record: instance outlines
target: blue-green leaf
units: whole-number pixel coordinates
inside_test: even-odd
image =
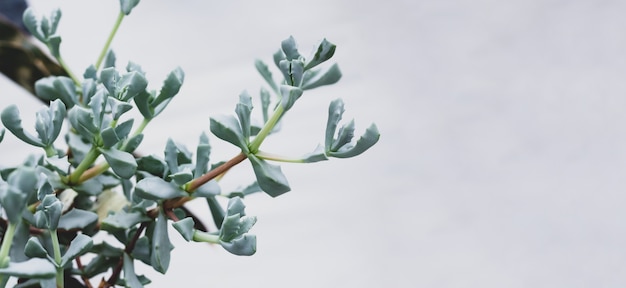
[[[221,246],[226,250],[231,253],[235,255],[242,256],[250,256],[256,253],[256,235],[249,234],[245,234],[241,236],[228,242],[220,241]]]
[[[94,116],[93,112],[89,109],[84,108],[80,106],[76,106],[68,112],[68,118],[70,123],[75,130],[84,138],[93,143],[95,139],[94,137],[99,134],[99,127],[94,124]]]
[[[151,240],[151,266],[157,271],[163,274],[165,274],[169,266],[170,260],[170,251],[174,248],[170,241],[168,235],[167,226],[167,220],[163,212],[159,211],[154,228],[153,234]]]
[[[26,243],[24,250],[25,255],[29,257],[30,258],[47,258],[48,254],[47,252],[37,237],[30,237]]]
[[[39,210],[35,214],[35,218],[37,227],[41,228],[45,228],[51,230],[55,230],[57,229],[63,206],[59,199],[53,194],[48,194],[42,199],[40,204],[37,209]]]
[[[351,142],[354,136],[355,124],[354,120],[351,120],[346,124],[342,126],[339,130],[337,137],[333,142],[331,146],[330,151],[336,151],[341,147]]]
[[[175,142],[170,138],[168,138],[164,152],[165,160],[168,166],[169,171],[170,175],[172,173],[176,173],[179,171],[178,154],[178,148]]]
[[[272,74],[269,70],[267,65],[262,61],[260,60],[256,60],[255,62],[255,66],[257,70],[272,89],[277,95],[278,93],[278,88],[272,76]]]
[[[208,171],[208,165],[210,158],[211,147],[209,143],[209,139],[207,135],[203,132],[200,137],[199,144],[196,151],[196,163],[194,171],[194,178],[199,177]]]
[[[218,195],[221,193],[221,189],[216,180],[212,180],[202,185],[195,190],[194,189],[193,195],[196,197],[210,197]]]
[[[263,120],[264,123],[268,121],[269,115],[270,96],[269,92],[265,89],[261,87],[260,94],[262,108]],[[277,88],[275,91],[276,94],[280,94]]]
[[[331,58],[334,54],[336,49],[336,45],[330,42],[325,39],[319,44],[317,49],[312,59],[305,65],[305,70],[308,70],[326,61]]]
[[[207,201],[207,203],[211,212],[213,220],[218,229],[220,229],[225,217],[225,212],[224,210],[215,197],[206,197]]]
[[[60,44],[62,40],[60,36],[58,35],[53,35],[48,37],[47,41],[49,50],[50,50],[50,54],[54,56],[56,58],[60,58]]]
[[[141,0],[120,0],[120,8],[121,12],[125,14],[125,15],[129,15],[134,7],[137,6],[140,1]]]
[[[215,117],[210,117],[210,129],[213,134],[219,138],[241,148],[246,154],[249,150],[245,140],[239,124],[237,120],[234,116],[230,115],[218,115]]]
[[[171,100],[179,91],[183,83],[184,79],[184,71],[179,67],[170,72],[165,80],[161,89],[158,95],[150,105],[155,112],[155,116],[159,114]]]
[[[306,163],[312,163],[321,161],[328,160],[327,156],[325,154],[325,150],[323,146],[322,145],[318,145],[314,151],[308,154],[303,157],[303,162]]]
[[[288,182],[286,178],[282,172],[279,166],[274,165],[270,164],[263,160],[258,158],[254,154],[249,154],[248,157],[251,163],[256,176],[258,182],[261,189],[272,197],[276,197],[287,192],[291,190]]]
[[[281,85],[280,89],[281,91],[282,98],[281,99],[281,104],[286,112],[287,111],[288,111],[302,95],[303,94],[303,90],[297,87],[295,87],[287,85]]]
[[[158,177],[149,177],[141,180],[136,184],[135,189],[135,194],[140,197],[145,199],[158,201],[159,200],[171,199],[173,198],[187,196],[189,195],[179,187]]]
[[[59,229],[69,230],[76,229],[84,229],[88,226],[95,223],[98,219],[98,215],[96,213],[89,211],[74,208],[61,216],[58,226]]]
[[[106,230],[111,230],[116,229],[127,230],[139,223],[148,221],[152,220],[146,215],[138,211],[132,211],[128,212],[124,210],[121,210],[107,216],[102,222],[102,228]]]
[[[22,122],[19,113],[19,109],[14,105],[10,105],[3,110],[0,116],[0,118],[4,126],[13,134],[18,138],[28,144],[39,147],[45,147],[45,145],[41,140],[27,132],[23,128],[21,122]]]
[[[123,258],[123,266],[125,286],[133,288],[144,287],[143,285],[138,278],[135,272],[133,259],[126,253],[124,253]]]
[[[251,128],[250,113],[251,115],[252,105],[251,97],[245,90],[239,95],[240,99],[239,102],[236,106],[236,111],[242,132],[244,141],[246,141],[246,146],[249,142]]]
[[[8,267],[4,268],[0,268],[0,274],[4,274],[21,278],[37,278],[35,279],[51,278],[56,275],[56,268],[51,262],[46,259],[36,258],[32,258],[26,261],[17,263],[13,262],[9,263]]]
[[[165,176],[166,167],[166,163],[161,159],[154,155],[148,155],[137,159],[138,170],[145,171],[155,176],[161,177]]]
[[[171,182],[177,185],[181,186],[190,181],[193,179],[193,175],[190,169],[185,169],[176,173],[170,174],[167,179],[172,181]]]
[[[36,38],[40,41],[42,42],[46,42],[46,38],[43,34],[43,33],[39,27],[39,22],[37,18],[34,14],[33,9],[29,7],[24,11],[23,16],[23,22],[29,32]]]
[[[68,109],[73,107],[78,101],[78,97],[76,91],[76,86],[72,79],[64,76],[52,76],[50,77],[42,78],[35,83],[35,89],[37,96],[44,99],[49,100],[61,99],[65,105]]]
[[[65,253],[62,257],[61,264],[60,266],[63,267],[77,257],[87,252],[93,245],[92,238],[84,234],[77,234],[75,238],[71,242],[68,248]]]
[[[325,70],[309,70],[305,73],[302,85],[302,89],[305,90],[313,89],[321,86],[335,84],[341,79],[342,75],[338,65],[335,62],[329,69]]]
[[[290,61],[286,60],[282,60],[279,64],[279,67],[285,78],[287,84],[297,87],[301,86],[303,80],[304,68],[304,62],[301,60],[294,60]]]
[[[281,42],[281,47],[288,61],[299,59],[301,56],[298,51],[296,42],[292,35],[290,37],[286,39]]]
[[[336,151],[331,151],[327,152],[328,155],[333,157],[340,158],[347,158],[356,156],[364,152],[377,143],[380,137],[380,134],[375,124],[372,124],[359,139],[354,146],[350,145],[345,145]]]
[[[109,49],[106,54],[105,57],[104,61],[103,66],[104,69],[117,66],[116,65],[116,56],[113,50],[114,49]]]
[[[38,134],[39,138],[43,144],[47,146],[51,146],[54,142],[60,133],[66,113],[66,109],[64,104],[58,99],[51,102],[49,108],[44,108],[36,113],[36,122],[35,127]]]
[[[130,153],[111,148],[112,149],[98,149],[104,156],[107,162],[111,167],[116,174],[122,178],[127,179],[133,176],[137,168],[137,164],[134,158]]]
[[[194,222],[192,218],[190,216],[179,221],[172,223],[173,227],[182,235],[185,240],[189,242],[193,239],[194,229]]]
[[[325,136],[325,148],[328,152],[330,150],[333,142],[335,133],[339,122],[340,121],[345,110],[343,101],[340,99],[336,99],[331,102],[329,106],[328,114],[328,118]]]

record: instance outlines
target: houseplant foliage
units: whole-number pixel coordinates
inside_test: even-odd
[[[233,115],[211,116],[208,128],[213,135],[238,147],[241,152],[227,161],[212,161],[209,136],[203,133],[193,150],[169,138],[162,155],[139,156],[136,152],[143,139],[144,128],[163,111],[178,93],[184,81],[184,71],[178,67],[169,73],[158,90],[152,90],[140,65],[131,62],[122,69],[116,66],[115,55],[109,46],[122,20],[135,8],[139,1],[121,0],[119,16],[105,46],[94,64],[87,68],[79,78],[63,61],[60,36],[55,32],[62,15],[60,9],[40,18],[28,9],[24,14],[24,23],[32,35],[46,46],[69,75],[47,77],[35,82],[37,97],[49,100],[51,104],[35,114],[35,133],[23,127],[19,107],[12,105],[4,108],[0,115],[3,127],[26,144],[42,148],[43,154],[30,156],[19,166],[0,169],[0,203],[4,212],[1,222],[3,239],[0,248],[0,284],[4,287],[10,277],[20,278],[18,287],[63,287],[68,281],[92,288],[91,279],[100,279],[99,287],[121,286],[142,287],[151,281],[135,274],[135,262],[140,261],[163,273],[167,272],[173,247],[168,232],[177,231],[186,241],[215,243],[234,255],[253,255],[256,250],[256,236],[249,233],[257,218],[246,214],[244,198],[253,193],[264,192],[274,198],[291,190],[278,162],[307,163],[357,156],[375,144],[380,136],[374,123],[355,142],[355,122],[340,124],[345,104],[339,99],[330,102],[327,118],[325,139],[313,152],[299,157],[287,157],[261,150],[262,144],[267,137],[278,130],[277,125],[308,90],[336,83],[342,76],[337,64],[325,65],[335,52],[336,46],[324,39],[307,59],[301,55],[292,36],[284,40],[272,58],[280,77],[275,77],[266,63],[257,59],[255,66],[269,88],[260,90],[261,121],[253,121],[253,97],[246,92],[241,93]],[[218,182],[232,166],[249,161],[255,176],[239,191],[223,191]],[[207,202],[212,219],[199,219],[183,206],[191,200]],[[93,241],[95,234],[107,234],[121,245]],[[208,232],[202,221],[213,221],[217,230]],[[126,113],[134,109],[140,113],[141,119],[132,118]]]

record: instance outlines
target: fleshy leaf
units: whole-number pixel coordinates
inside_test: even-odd
[[[13,134],[18,138],[28,144],[39,147],[45,147],[45,145],[41,140],[27,132],[23,128],[21,122],[22,122],[19,114],[19,110],[16,105],[10,105],[3,110],[0,116],[2,122],[5,127]]]
[[[335,62],[329,69],[325,70],[320,70],[312,71],[314,70],[309,70],[305,73],[302,85],[302,89],[305,90],[313,89],[321,86],[335,84],[341,79],[342,75],[338,65]]]
[[[333,142],[335,133],[339,122],[340,121],[345,110],[343,101],[340,99],[336,99],[331,102],[329,106],[328,114],[328,118],[325,136],[325,148],[328,152],[330,150]]]
[[[159,212],[154,228],[153,234],[151,240],[151,266],[157,271],[163,274],[165,274],[169,266],[170,260],[170,251],[174,248],[170,241],[168,236],[167,225],[167,220],[163,212],[159,210]]]
[[[49,100],[61,99],[65,105],[68,109],[73,107],[77,102],[78,98],[76,92],[76,87],[72,79],[64,76],[52,76],[50,77],[42,78],[35,83],[35,89],[37,96],[44,99]]]
[[[230,115],[218,115],[215,117],[210,117],[210,129],[213,134],[219,138],[241,148],[246,154],[249,150],[245,140],[239,124],[237,120],[234,116]]]
[[[57,58],[60,58],[60,44],[62,40],[60,36],[58,35],[53,35],[49,37],[48,37],[47,41],[49,50],[50,50],[50,54]]]
[[[262,88],[261,87],[260,94],[261,102],[262,106],[263,120],[264,123],[268,121],[269,115],[270,95],[268,91]],[[280,94],[279,93],[276,88],[276,94]]]
[[[137,164],[132,154],[115,149],[100,149],[100,151],[104,156],[107,162],[111,167],[116,174],[122,178],[127,179],[133,176],[137,168]]]
[[[319,44],[317,49],[312,59],[305,65],[305,70],[308,70],[326,61],[331,58],[334,54],[336,49],[336,45],[330,42],[325,39]]]
[[[105,68],[115,67],[116,65],[116,56],[113,50],[111,49],[109,49],[106,54],[105,57],[103,65],[103,72]]]
[[[127,212],[127,211],[122,210],[109,215],[102,221],[102,225],[103,229],[111,230],[112,229],[120,229],[125,230],[129,229],[139,223],[149,221],[152,219],[140,212],[136,211]]]
[[[71,242],[67,250],[63,256],[62,255],[61,267],[63,267],[77,257],[89,251],[93,245],[93,241],[89,236],[82,234],[77,234],[75,238]]]
[[[37,237],[30,237],[26,243],[24,250],[25,255],[29,257],[30,258],[47,258],[48,254],[47,252]]]
[[[301,56],[298,51],[297,49],[297,45],[295,40],[291,35],[289,38],[282,41],[281,44],[282,51],[283,51],[288,61],[299,59]]]
[[[281,85],[280,89],[281,91],[282,98],[281,99],[281,104],[286,112],[287,111],[288,111],[302,95],[303,94],[303,90],[297,87],[295,87],[287,85]]]
[[[123,258],[124,258],[123,263],[124,278],[125,284],[126,287],[130,287],[135,288],[140,287],[144,287],[143,285],[138,278],[135,272],[133,259],[126,253],[124,253]]]
[[[184,80],[184,74],[183,70],[179,67],[170,72],[165,80],[161,89],[158,95],[151,104],[151,105],[155,112],[155,114],[159,114],[171,100],[179,91],[181,87]]]
[[[120,0],[120,6],[121,12],[125,14],[125,15],[129,15],[134,7],[137,6],[140,1],[141,0]]]
[[[196,178],[206,173],[208,169],[208,165],[210,158],[211,147],[209,143],[209,139],[207,135],[203,132],[200,137],[200,142],[197,148],[196,153],[196,162],[194,172],[194,177]]]
[[[325,154],[325,150],[323,146],[322,145],[318,145],[314,151],[308,154],[303,157],[303,162],[306,163],[312,163],[321,161],[328,160],[327,156]]]
[[[218,195],[221,193],[221,189],[217,182],[218,181],[212,180],[202,185],[195,190],[194,189],[193,195],[196,197],[209,197]]]
[[[274,92],[278,94],[278,88],[272,76],[272,74],[269,70],[267,65],[262,61],[260,60],[256,60],[255,62],[255,66],[257,70],[261,75]]]
[[[62,215],[59,221],[58,228],[66,230],[79,229],[83,229],[88,226],[94,223],[98,220],[97,214],[89,211],[74,208]]]
[[[375,124],[372,124],[359,139],[354,146],[349,145],[345,145],[336,151],[331,151],[327,152],[328,155],[333,157],[340,158],[347,158],[356,156],[364,152],[372,146],[377,143],[380,137],[380,134]]]
[[[34,15],[33,9],[29,7],[24,11],[23,16],[23,22],[29,32],[36,38],[40,41],[42,42],[46,42],[46,38],[44,36],[42,32],[39,28],[38,18]]]
[[[17,263],[10,262],[7,268],[0,268],[0,274],[4,274],[21,278],[35,278],[39,279],[50,278],[54,277],[56,274],[56,268],[51,262],[46,259],[36,258],[32,258],[26,261]]]
[[[240,99],[239,102],[236,106],[236,113],[238,117],[243,136],[244,142],[245,140],[247,145],[249,140],[250,135],[251,125],[250,116],[252,108],[252,104],[251,97],[245,90],[239,95]]]
[[[179,187],[158,177],[149,177],[141,180],[136,184],[135,189],[135,194],[140,197],[145,199],[154,200],[159,200],[170,199],[178,197],[188,196],[188,194],[180,189]]]
[[[256,253],[256,235],[249,234],[245,234],[240,237],[236,238],[229,242],[220,241],[221,246],[226,250],[231,253],[235,255],[242,256],[250,256]]]
[[[212,215],[213,220],[218,229],[220,229],[225,217],[225,212],[224,210],[215,197],[207,197],[207,202]]]
[[[249,154],[248,157],[251,163],[256,176],[258,182],[261,189],[272,197],[276,197],[287,192],[291,190],[288,182],[286,178],[282,172],[279,166],[274,165],[270,164],[263,160],[258,158],[254,154]]]
[[[194,227],[194,222],[192,218],[190,216],[179,221],[172,223],[173,227],[182,235],[185,240],[189,242],[193,239]]]
[[[166,167],[166,163],[161,159],[154,155],[148,155],[137,159],[138,166],[138,170],[147,172],[155,176],[161,177],[165,176]]]
[[[354,136],[355,124],[354,120],[351,120],[346,124],[342,126],[339,130],[337,137],[333,142],[331,146],[330,151],[336,151],[341,147],[351,142]]]
[[[38,206],[39,212],[38,210],[35,216],[37,219],[37,214],[42,213],[41,215],[45,217],[45,223],[38,222],[38,227],[42,227],[44,223],[46,229],[52,230],[56,230],[61,216],[63,206],[59,199],[53,194],[48,194],[41,200],[41,204]]]
[[[94,136],[99,133],[99,129],[94,123],[94,116],[93,112],[89,109],[84,108],[80,106],[76,106],[68,112],[68,118],[72,126],[81,136],[89,141],[95,141]]]
[[[57,99],[51,102],[49,107],[41,110],[36,113],[36,122],[35,127],[38,134],[39,138],[43,144],[47,146],[51,146],[54,142],[60,133],[66,113],[65,105],[61,102],[63,101]]]
[[[287,84],[291,86],[299,87],[303,81],[304,69],[304,62],[301,60],[294,60],[290,61],[286,60],[282,60],[279,64],[279,67],[285,79]]]

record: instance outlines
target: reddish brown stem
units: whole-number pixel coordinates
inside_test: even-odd
[[[123,254],[109,279],[105,282],[101,282],[100,288],[113,287],[120,275],[121,271],[123,267]],[[131,254],[137,242],[143,231],[147,226],[149,222],[142,222],[140,226],[131,240],[126,246],[123,253]]]
[[[193,180],[190,184],[187,189],[188,192],[193,192],[199,187],[213,179],[223,173],[227,171],[234,166],[238,164],[248,157],[242,152],[237,155],[225,163],[221,165],[201,176]]]

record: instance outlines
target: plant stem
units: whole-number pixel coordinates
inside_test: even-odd
[[[61,265],[62,260],[59,242],[58,238],[57,231],[55,228],[54,230],[50,230],[50,234],[53,248],[54,258],[57,267],[57,271],[56,280],[57,287],[64,287],[64,281],[63,268]]]
[[[219,244],[219,235],[212,234],[205,232],[195,230],[193,236],[193,240],[199,242],[206,242],[215,244]]]
[[[124,13],[120,11],[117,18],[112,30],[109,35],[105,44],[96,62],[95,66],[96,70],[98,70],[102,63],[109,49],[113,39],[116,34],[118,29],[120,26],[125,15]]]
[[[4,268],[8,266],[9,262],[9,254],[12,243],[17,226],[18,225],[10,222],[8,224],[7,230],[4,235],[2,244],[0,248],[0,267]]]
[[[83,160],[72,173],[69,177],[69,184],[79,184],[80,182],[81,175],[94,163],[100,154],[96,147],[92,145],[92,147]]]
[[[262,159],[281,162],[292,163],[304,163],[303,159],[297,158],[288,158],[284,156],[276,154],[269,153],[261,151],[258,151],[254,154],[258,157]]]
[[[76,85],[80,87],[81,83],[80,81],[61,57],[57,57],[57,60],[61,66],[62,66],[65,71],[73,81]]]
[[[248,157],[242,152],[237,155],[225,163],[221,165],[201,176],[197,178],[192,180],[185,185],[187,192],[193,192],[199,187],[218,176],[223,173],[227,171],[234,166],[238,164]]]
[[[282,105],[278,105],[273,114],[250,144],[249,147],[250,153],[255,154],[258,150],[261,144],[273,129],[280,119],[284,112],[284,109]]]

